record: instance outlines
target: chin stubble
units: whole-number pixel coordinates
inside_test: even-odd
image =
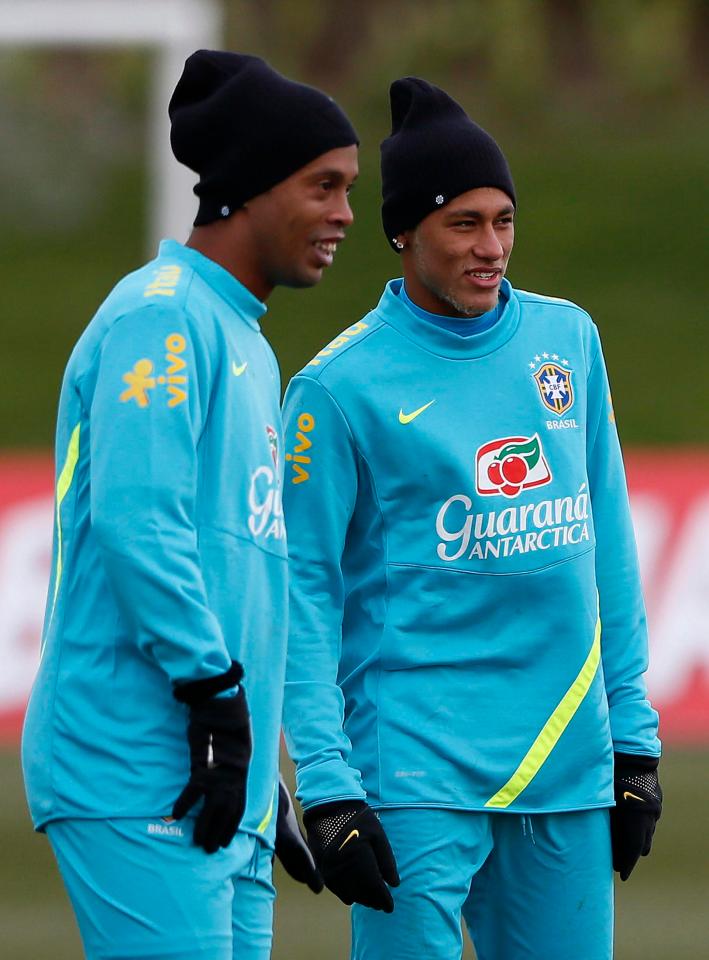
[[[412,250],[417,274],[422,283],[440,300],[450,305],[454,311],[468,318],[480,316],[487,311],[465,304],[459,301],[452,292],[440,287],[432,280],[428,274],[418,238],[414,235],[412,242]]]

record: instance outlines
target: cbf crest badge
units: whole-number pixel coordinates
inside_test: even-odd
[[[574,394],[572,382],[573,371],[553,360],[544,360],[537,371],[533,374],[533,378],[537,384],[543,404],[549,410],[560,417],[571,408],[574,402]]]

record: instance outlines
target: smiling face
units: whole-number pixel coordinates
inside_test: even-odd
[[[497,303],[501,281],[505,273],[514,242],[514,207],[509,197],[498,188],[475,188],[457,197],[441,209],[431,213],[415,228],[402,234],[400,239],[404,244],[402,256],[407,293],[417,305],[433,313],[464,317],[478,316],[494,308]]]
[[[317,284],[322,277],[323,270],[331,265],[339,242],[344,239],[345,232],[354,220],[349,201],[350,189],[358,174],[357,147],[353,145],[332,150],[322,155],[271,189],[249,201],[246,205],[254,266],[258,274],[256,294],[264,299],[275,286],[306,287]]]

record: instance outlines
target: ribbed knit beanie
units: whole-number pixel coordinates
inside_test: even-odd
[[[420,78],[406,77],[393,82],[390,88],[392,134],[381,143],[382,219],[387,238],[395,250],[397,235],[416,226],[429,214],[465,192],[480,187],[495,187],[505,192],[516,206],[515,190],[507,162],[500,148],[491,136],[469,118],[461,106],[443,90]]]
[[[358,144],[357,135],[346,115],[329,96],[317,89],[285,78],[258,57],[222,51],[198,50],[188,58],[169,104],[172,149],[176,159],[200,175],[194,190],[200,201],[195,225],[202,225],[228,216],[250,199],[266,191],[321,155],[333,149]]]

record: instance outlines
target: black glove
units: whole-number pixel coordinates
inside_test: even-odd
[[[326,886],[346,904],[356,902],[368,907],[390,913],[395,909],[392,897],[387,885],[397,887],[400,881],[392,849],[376,814],[364,801],[349,800],[326,803],[310,809],[303,815],[309,845]]]
[[[613,861],[613,869],[619,872],[621,880],[627,880],[640,856],[647,856],[650,851],[656,823],[662,812],[662,793],[657,774],[658,758],[647,756],[616,753],[614,757],[614,789],[616,806],[610,809],[611,842]]]
[[[232,663],[230,670],[219,676],[178,686],[174,692],[175,699],[189,705],[190,711],[187,735],[191,757],[191,773],[189,781],[173,806],[172,816],[179,821],[203,797],[205,802],[197,815],[194,830],[194,843],[210,854],[229,845],[235,834],[245,809],[247,772],[251,753],[251,739],[249,713],[243,686],[234,696],[217,698],[213,695],[239,684],[244,672],[238,663]]]
[[[279,789],[275,844],[275,852],[288,874],[299,882],[307,884],[314,893],[320,893],[324,886],[322,878],[316,866],[312,855],[301,833],[288,789],[281,776],[279,774]]]

